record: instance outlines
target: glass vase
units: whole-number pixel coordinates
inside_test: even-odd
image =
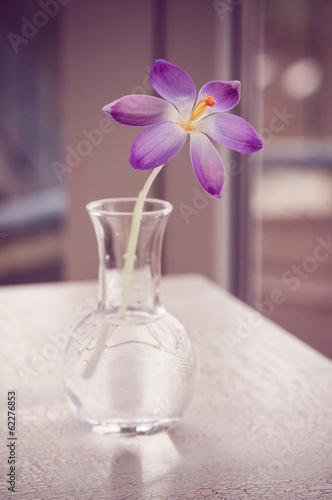
[[[145,434],[167,429],[179,421],[193,398],[197,377],[197,360],[194,346],[184,326],[173,316],[166,311],[160,300],[161,254],[164,231],[172,206],[168,202],[148,198],[144,205],[126,309],[121,311],[124,286],[124,265],[135,200],[130,198],[117,198],[92,202],[86,206],[96,232],[99,254],[99,287],[98,306],[95,311],[85,317],[73,332],[65,353],[63,376],[65,392],[75,415],[81,420],[91,425],[95,431],[100,433]]]

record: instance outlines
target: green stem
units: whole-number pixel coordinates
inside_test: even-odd
[[[164,165],[153,169],[142,189],[139,194],[134,208],[127,248],[126,257],[124,268],[124,278],[123,276],[124,285],[121,305],[119,312],[123,317],[127,308],[131,286],[137,244],[144,204],[149,190],[154,180]],[[116,326],[106,323],[101,325],[97,338],[95,348],[82,373],[83,379],[89,379],[92,375],[96,367],[105,344],[111,331],[111,336],[116,328]]]
[[[123,275],[123,287],[122,302],[119,311],[120,316],[124,316],[127,308],[133,275],[134,263],[140,226],[143,212],[143,206],[150,188],[153,182],[164,165],[158,167],[153,169],[147,180],[139,194],[134,208],[128,242]]]
[[[100,325],[100,330],[98,333],[95,349],[93,350],[88,362],[85,366],[82,373],[82,377],[87,380],[90,379],[95,369],[104,348],[104,346],[108,338],[110,337],[109,332],[113,333],[117,326],[111,325],[108,323],[104,323]]]

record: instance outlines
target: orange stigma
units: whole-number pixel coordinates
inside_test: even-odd
[[[207,107],[211,107],[211,108],[215,106],[216,102],[212,96],[207,97],[207,94],[204,94],[204,99],[203,99],[196,104],[195,108],[194,108],[190,117],[190,121],[193,121],[200,117],[204,112]]]

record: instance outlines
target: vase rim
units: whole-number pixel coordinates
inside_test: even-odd
[[[99,215],[105,215],[128,216],[132,216],[133,211],[127,210],[117,210],[114,205],[114,209],[108,209],[102,206],[111,203],[115,205],[127,202],[132,203],[133,209],[137,199],[136,197],[116,197],[114,198],[106,198],[89,202],[86,206],[87,212]],[[172,204],[167,201],[155,198],[146,198],[144,204],[149,203],[155,203],[159,208],[152,210],[143,210],[142,215],[166,215],[170,213],[173,209]]]

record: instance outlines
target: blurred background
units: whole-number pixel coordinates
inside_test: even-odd
[[[0,5],[1,40],[0,203],[0,285],[83,279],[97,278],[97,250],[92,226],[84,207],[90,201],[111,196],[136,196],[146,178],[146,173],[134,171],[128,161],[130,147],[139,130],[113,123],[100,111],[104,105],[126,94],[153,94],[148,77],[150,65],[157,58],[164,58],[186,70],[199,88],[209,80],[238,80],[242,81],[242,98],[234,112],[248,120],[262,136],[265,149],[254,155],[239,155],[218,146],[228,172],[228,181],[221,201],[214,200],[204,193],[193,174],[188,152],[188,143],[161,173],[151,194],[172,202],[174,209],[166,233],[163,265],[165,273],[201,273],[218,283],[332,359],[332,141],[331,81],[332,77],[332,2],[328,0],[129,0],[123,2],[108,0],[13,0]]]

